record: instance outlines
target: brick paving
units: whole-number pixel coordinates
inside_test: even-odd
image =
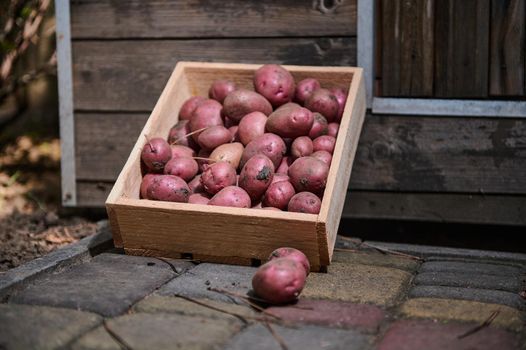
[[[197,264],[186,261],[127,256],[109,251],[93,254],[97,247],[81,245],[54,255],[65,259],[56,262],[50,257],[43,259],[45,266],[39,267],[34,263],[0,276],[0,349],[42,348],[55,349],[280,349],[279,338],[290,349],[378,349],[387,350],[410,349],[511,349],[526,350],[526,299],[519,294],[526,288],[526,255],[456,249],[373,243],[388,249],[397,249],[423,258],[419,260],[386,253],[345,240],[338,242],[333,261],[327,273],[311,273],[299,302],[293,305],[269,307],[264,314],[248,306],[242,299],[215,292],[209,288],[219,288],[244,295],[250,293],[251,279],[256,268],[205,263]],[[495,310],[499,312],[490,325],[479,328]],[[269,321],[275,336],[268,329],[265,319]],[[464,334],[478,328],[476,332],[459,339]]]

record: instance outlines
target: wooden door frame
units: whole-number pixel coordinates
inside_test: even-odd
[[[522,101],[482,100],[419,98],[387,98],[374,96],[373,87],[375,73],[374,69],[375,63],[374,51],[375,47],[375,0],[357,0],[357,56],[358,66],[364,68],[367,98],[367,106],[376,114],[393,114],[427,116],[439,116],[486,117],[497,117],[526,118],[526,102]]]

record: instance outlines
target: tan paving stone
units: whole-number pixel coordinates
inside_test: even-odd
[[[380,305],[391,306],[396,304],[406,293],[413,274],[401,270],[377,266],[346,263],[338,262],[334,262],[329,267],[328,273],[314,273],[309,275],[306,286],[302,294],[302,297],[318,299],[328,299],[346,301],[357,303],[370,303]]]
[[[427,298],[415,298],[407,301],[400,307],[400,311],[406,316],[410,317],[460,321],[482,323],[490,316],[493,311],[499,310],[499,313],[492,323],[492,325],[518,331],[524,328],[524,314],[517,310],[507,306],[473,301],[449,299]]]
[[[417,271],[416,270],[420,264],[417,260],[411,259],[388,254],[383,254],[379,252],[372,252],[360,251],[356,252],[340,250],[335,250],[333,258],[334,262],[368,265],[388,267],[399,269],[411,272]]]
[[[206,318],[221,319],[225,319],[239,321],[239,318],[220,311],[216,311],[212,309],[184,299],[176,297],[169,297],[156,295],[152,295],[135,305],[133,309],[135,312],[156,313],[175,313],[188,316],[198,316]],[[256,316],[256,313],[249,307],[244,305],[240,305],[207,299],[195,299],[198,301],[217,308],[245,316]]]
[[[121,350],[121,346],[114,340],[104,328],[105,327],[101,326],[87,333],[74,342],[71,347],[72,350]]]

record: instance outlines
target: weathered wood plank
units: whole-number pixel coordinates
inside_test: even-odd
[[[383,96],[431,96],[433,92],[433,83],[434,67],[433,63],[434,47],[434,0],[383,0],[381,8],[382,32],[382,90]]]
[[[77,179],[86,180],[115,180],[125,163],[148,117],[146,113],[108,114],[84,113],[75,113],[75,133],[76,139],[75,158]]]
[[[524,96],[525,92],[525,61],[526,39],[526,25],[525,0],[492,0],[491,6],[491,36],[490,59],[490,94],[494,96]]]
[[[73,0],[72,5],[72,38],[160,38],[203,37],[266,37],[289,36],[356,36],[356,0],[327,1],[321,0],[310,1],[278,0],[257,1],[235,0],[227,1],[191,0],[179,1],[159,0],[147,1],[135,0],[121,1]]]
[[[483,98],[488,96],[489,44],[490,0],[467,0],[463,1],[447,0],[436,0],[435,31],[435,96],[461,98],[472,97]]]
[[[377,219],[410,220],[437,222],[512,225],[526,225],[526,196],[520,196],[456,194],[410,193],[377,192],[361,191],[350,191],[347,196],[343,213],[342,220],[349,218],[358,219]]]
[[[493,193],[507,193],[526,194],[526,121],[518,119],[460,118],[381,116],[368,115],[365,120],[351,179],[351,188],[363,190],[432,192]],[[144,125],[145,115],[137,114],[90,114],[76,112],[77,134],[77,180],[112,181],[116,178],[129,154],[132,146]]]
[[[427,192],[496,193],[526,194],[526,121],[521,119],[463,118],[451,118],[407,116],[380,116],[368,115],[366,118],[351,179],[351,189]]]
[[[404,193],[360,191],[351,191],[347,195],[343,211],[342,220],[351,218],[356,219],[379,219],[412,220],[435,222],[448,222],[509,225],[526,225],[526,196],[484,195],[469,194],[425,193]],[[104,207],[104,203],[114,182],[96,182],[78,181],[77,185],[78,207]]]
[[[356,38],[289,38],[273,39],[263,38],[259,39],[186,40],[94,41],[73,41],[74,106],[78,110],[148,111],[152,109],[178,60],[254,63],[272,63],[335,66],[356,66]]]

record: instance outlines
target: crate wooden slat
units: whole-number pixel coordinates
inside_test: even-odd
[[[115,184],[106,202],[108,212],[116,246],[123,247],[129,254],[152,255],[171,257],[191,256],[202,261],[228,262],[247,265],[266,259],[272,250],[281,246],[291,246],[302,250],[308,257],[314,270],[319,270],[330,262],[358,140],[365,114],[365,91],[361,69],[349,67],[284,66],[292,73],[296,81],[309,77],[317,78],[324,87],[346,86],[350,89],[335,148],[334,159],[331,165],[321,210],[318,215],[301,213],[264,211],[253,209],[222,207],[143,200],[139,199],[139,190],[141,179],[140,154],[147,138],[166,137],[171,126],[176,123],[178,111],[186,99],[193,95],[206,95],[210,85],[215,79],[226,78],[233,80],[240,87],[251,87],[253,72],[261,65],[187,62],[179,62],[171,76]]]

